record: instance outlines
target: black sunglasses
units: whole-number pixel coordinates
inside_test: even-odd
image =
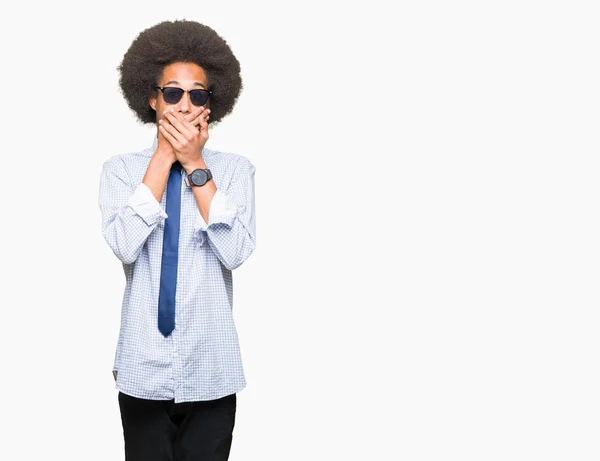
[[[204,106],[210,98],[212,91],[201,89],[183,90],[182,88],[174,87],[165,87],[155,86],[155,89],[160,90],[163,94],[164,101],[168,104],[177,104],[181,99],[185,92],[189,93],[192,104],[196,106]]]

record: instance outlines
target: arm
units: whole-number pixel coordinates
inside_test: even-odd
[[[254,250],[256,245],[255,228],[255,167],[247,160],[242,158],[236,168],[230,186],[226,192],[217,189],[210,203],[208,225],[203,218],[199,207],[196,219],[195,228],[195,236],[202,240],[205,233],[209,244],[219,259],[227,269],[232,270],[240,266]]]
[[[246,158],[241,158],[236,167],[230,186],[226,192],[218,190],[213,181],[209,181],[206,185],[192,188],[198,207],[194,233],[200,244],[204,244],[204,236],[207,236],[209,245],[226,269],[232,270],[241,265],[253,251],[255,247],[255,222],[254,181],[255,168]],[[171,144],[179,161],[189,174],[196,168],[207,168],[201,155],[202,149],[209,138],[207,116],[210,110],[201,109],[196,121],[191,122],[182,115],[172,110],[164,112],[164,117],[159,123],[159,130]],[[196,128],[196,123],[200,124],[200,129]]]
[[[102,232],[105,239],[118,259],[125,264],[131,264],[135,261],[148,237],[162,219],[163,221],[167,216],[150,189],[146,184],[142,183],[134,190],[126,171],[123,161],[117,157],[113,157],[104,163],[100,181],[99,204],[102,216]]]

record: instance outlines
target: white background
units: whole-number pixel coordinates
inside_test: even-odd
[[[122,433],[111,369],[116,345],[124,277],[118,261],[102,238],[97,200],[101,166],[109,156],[147,148],[154,131],[137,123],[118,91],[117,65],[136,34],[162,20],[188,19],[206,23],[224,36],[241,63],[245,88],[232,115],[213,130],[207,147],[244,155],[256,166],[257,250],[234,274],[234,310],[248,383],[240,398],[230,461],[266,460],[599,460],[600,454],[599,298],[600,252],[598,125],[600,121],[599,17],[593,1],[418,1],[397,3],[395,11],[379,2],[194,2],[16,2],[2,12],[2,261],[2,460],[123,460]]]

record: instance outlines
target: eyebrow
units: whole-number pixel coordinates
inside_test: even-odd
[[[170,81],[166,83],[162,86],[166,86],[170,84],[181,84],[177,81]],[[205,88],[205,86],[200,82],[194,82],[193,85],[197,85],[203,87],[201,88]]]

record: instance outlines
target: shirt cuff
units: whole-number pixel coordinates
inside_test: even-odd
[[[157,202],[151,191],[144,183],[141,183],[130,197],[127,204],[130,207],[145,221],[147,225],[152,225],[163,219],[167,218],[167,214],[162,208],[159,202]]]
[[[212,199],[209,210],[209,223],[207,224],[198,209],[194,228],[196,236],[201,232],[205,232],[210,225],[221,223],[231,227],[237,215],[237,208],[234,202],[224,193],[219,190],[218,189]]]

